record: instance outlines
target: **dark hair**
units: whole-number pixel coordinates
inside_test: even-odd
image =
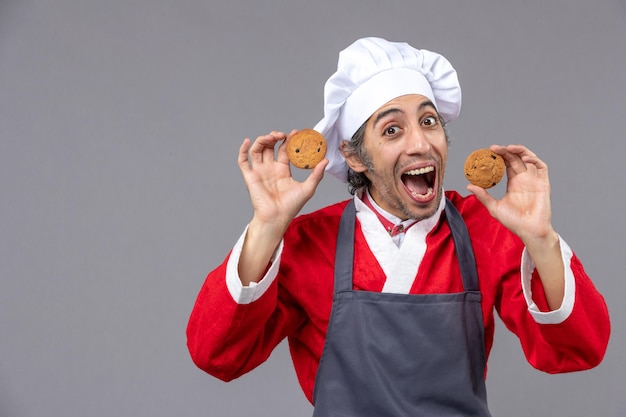
[[[365,150],[364,146],[365,132],[367,123],[367,119],[357,130],[349,141],[346,141],[346,150],[348,154],[352,155],[356,154],[359,159],[370,171],[373,167],[371,159]],[[370,185],[370,181],[364,173],[354,171],[348,166],[347,179],[350,194],[354,195],[358,189]],[[438,118],[443,128],[447,144],[450,145],[450,139],[446,125],[442,117],[438,113]]]
[[[346,141],[346,151],[351,155],[356,154],[361,162],[369,168],[371,165],[371,161],[363,146],[367,121],[361,125],[352,137],[350,141]],[[348,166],[347,179],[349,186],[349,191],[353,196],[357,190],[370,184],[370,180],[361,172],[356,172],[349,167]]]

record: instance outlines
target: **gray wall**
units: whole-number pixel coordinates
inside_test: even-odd
[[[605,362],[589,372],[555,376],[543,375],[526,364],[516,339],[499,323],[489,367],[488,386],[493,416],[625,416],[626,410],[625,256],[624,161],[626,154],[626,3],[622,0],[490,1],[486,0],[429,2],[356,0],[232,1],[167,0],[75,1],[0,0],[0,417],[108,416],[307,416],[312,411],[297,385],[284,343],[259,369],[227,385],[195,369],[186,351],[185,324],[206,273],[222,260],[252,214],[235,158],[242,139],[275,130],[310,127],[321,118],[322,85],[335,68],[338,51],[361,36],[380,36],[444,53],[459,71],[465,99],[461,118],[450,126],[453,137],[446,188],[466,192],[461,166],[470,150],[496,143],[525,143],[549,164],[553,187],[554,224],[580,257],[610,306],[613,334]],[[345,187],[328,175],[305,212],[348,196]]]

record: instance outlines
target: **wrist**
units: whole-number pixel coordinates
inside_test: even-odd
[[[537,256],[541,256],[541,254],[548,254],[553,253],[557,249],[560,253],[559,236],[552,227],[549,231],[539,236],[526,237],[522,237],[522,240],[529,253],[533,255],[533,260]]]
[[[264,219],[254,215],[248,225],[248,234],[252,236],[255,241],[261,241],[265,244],[269,244],[272,242],[278,243],[287,229],[290,221],[282,221],[278,218],[268,219]]]
[[[246,286],[253,282],[259,282],[268,267],[275,252],[282,238],[282,232],[278,231],[275,225],[261,222],[257,222],[251,221],[248,226],[239,259],[238,268],[239,277],[243,285]]]

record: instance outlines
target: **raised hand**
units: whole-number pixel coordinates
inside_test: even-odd
[[[494,199],[486,190],[470,184],[467,188],[484,204],[492,216],[521,238],[531,258],[534,262],[542,282],[549,307],[553,310],[560,308],[564,294],[564,265],[560,248],[559,237],[552,227],[552,215],[550,199],[550,185],[547,165],[526,147],[520,145],[494,146],[490,149],[503,156],[507,169],[507,186],[505,194],[500,200]]]
[[[486,207],[492,216],[524,240],[542,238],[547,236],[553,232],[551,220],[550,185],[547,165],[528,149],[521,145],[500,146],[494,145],[490,148],[505,159],[507,178],[507,186],[505,194],[499,201],[492,197],[485,189],[469,184],[467,189],[474,194]]]
[[[267,135],[259,136],[252,145],[249,137],[244,140],[239,150],[238,163],[246,184],[254,211],[253,217],[249,225],[239,261],[239,276],[244,285],[259,280],[288,225],[312,196],[323,177],[328,160],[324,159],[313,170],[304,182],[299,182],[293,179],[286,150],[286,140],[298,131],[294,130],[288,136],[282,132],[272,131]],[[275,154],[275,147],[281,140],[282,142]]]
[[[245,139],[239,150],[238,163],[248,189],[256,220],[266,223],[281,224],[285,227],[297,215],[304,205],[314,194],[316,188],[322,179],[327,160],[321,161],[305,181],[299,182],[293,179],[285,147],[287,136],[282,132],[273,131],[266,135],[259,136],[252,145],[249,138]],[[284,142],[279,146],[277,155],[275,157],[275,146],[280,140]],[[295,129],[290,133],[289,137],[296,133]]]

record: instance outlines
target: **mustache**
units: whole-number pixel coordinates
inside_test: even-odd
[[[400,164],[396,166],[395,170],[397,174],[404,171],[406,167],[408,167],[419,163],[428,162],[432,162],[437,168],[437,172],[443,169],[444,165],[440,156],[430,153],[425,155],[418,158],[412,158],[408,161],[404,161]]]

